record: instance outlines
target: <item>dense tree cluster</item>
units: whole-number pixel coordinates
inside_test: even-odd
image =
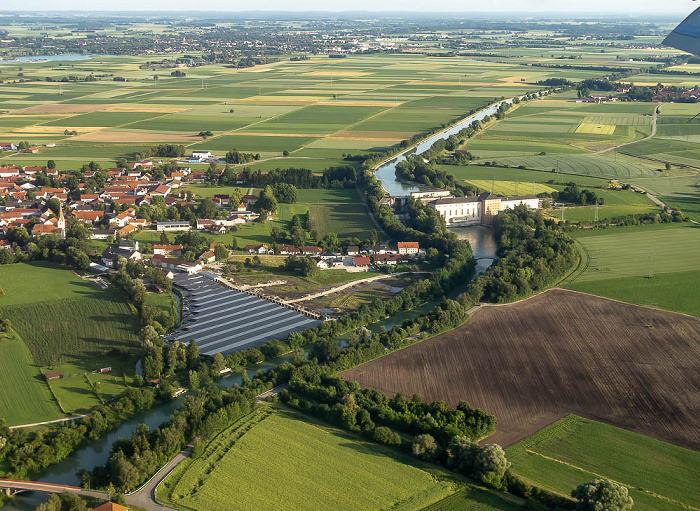
[[[320,271],[314,260],[309,257],[302,257],[291,255],[284,260],[283,268],[290,273],[299,275],[303,277],[307,277],[317,275]]]
[[[165,144],[158,145],[148,148],[138,155],[136,159],[143,159],[155,157],[172,158],[176,158],[183,157],[186,153],[185,145]]]
[[[132,438],[118,440],[113,444],[111,454],[106,464],[96,468],[90,473],[84,471],[83,478],[84,484],[94,487],[113,487],[122,492],[136,488],[181,450],[195,437],[205,441],[251,411],[256,405],[257,391],[251,388],[244,389],[234,388],[221,390],[214,386],[208,386],[195,395],[186,397],[181,407],[172,414],[170,420],[151,432],[146,425],[140,424],[132,434]]]
[[[351,430],[372,433],[375,425],[379,425],[414,435],[429,434],[440,442],[449,442],[454,436],[463,435],[474,441],[479,439],[495,431],[496,418],[478,409],[474,409],[465,402],[460,402],[456,408],[451,408],[443,402],[425,403],[416,395],[410,400],[399,394],[392,398],[374,389],[361,389],[357,382],[350,382],[338,377],[329,375],[320,366],[304,365],[295,370],[290,380],[288,392],[281,399],[303,409],[313,409],[312,413]]]
[[[571,182],[561,191],[556,191],[552,193],[552,198],[557,201],[575,204],[576,205],[583,205],[604,204],[604,199],[597,196],[594,190],[585,188],[580,189],[575,183]]]
[[[558,223],[545,218],[541,211],[528,210],[519,205],[516,209],[503,211],[494,218],[493,224],[499,247],[499,258],[486,271],[475,279],[464,294],[459,296],[460,302],[466,304],[474,304],[484,301],[499,303],[508,302],[545,289],[553,284],[572,268],[578,259],[578,253],[573,240]]]
[[[257,188],[262,188],[282,183],[292,185],[298,188],[352,188],[357,184],[358,176],[355,168],[348,165],[326,168],[321,175],[314,174],[311,170],[303,168],[297,168],[275,169],[263,174],[260,170],[255,171],[248,169],[243,170],[243,179],[246,185]]]

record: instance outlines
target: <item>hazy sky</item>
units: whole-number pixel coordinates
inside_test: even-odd
[[[513,12],[572,12],[593,14],[600,13],[624,13],[632,15],[644,13],[688,14],[700,5],[690,0],[666,0],[662,2],[651,0],[589,0],[585,2],[554,0],[443,0],[436,2],[427,2],[419,0],[353,0],[349,1],[327,0],[209,0],[202,2],[186,0],[0,0],[0,10],[139,10],[162,10],[166,11],[179,10],[244,11],[257,10],[312,11],[355,11],[359,10],[380,11],[402,11]]]

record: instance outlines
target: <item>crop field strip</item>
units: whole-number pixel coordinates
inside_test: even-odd
[[[695,363],[700,352],[700,322],[695,318],[637,306],[564,290],[555,289],[512,305],[484,307],[460,328],[342,373],[345,378],[388,393],[418,394],[425,400],[443,400],[451,404],[463,400],[496,416],[498,420],[497,432],[488,440],[505,445],[510,445],[565,415],[573,413],[599,420],[665,441],[696,449],[700,446],[700,432],[694,419],[700,412],[700,395],[697,391],[698,372]],[[667,374],[675,374],[672,382]]]
[[[579,269],[567,279],[564,285],[568,288],[624,301],[666,309],[700,316],[700,300],[696,299],[697,284],[700,280],[700,265],[696,256],[700,240],[700,229],[693,225],[687,225],[649,226],[618,228],[612,231],[582,232],[577,237],[582,253],[582,263]]]
[[[401,123],[408,135],[445,123],[487,103],[495,96],[493,86],[503,93],[500,81],[483,80],[483,90],[461,84],[453,72],[447,73],[446,62],[434,63],[425,58],[373,58],[357,58],[341,65],[318,59],[302,63],[283,62],[258,68],[266,73],[245,71],[233,72],[219,66],[208,66],[207,88],[202,89],[197,77],[177,79],[165,76],[156,86],[138,81],[149,74],[128,66],[119,73],[135,79],[124,84],[94,82],[65,84],[62,96],[58,95],[56,84],[29,85],[25,87],[0,87],[0,109],[11,107],[19,95],[25,96],[21,108],[9,108],[10,115],[33,110],[36,123],[24,125],[27,138],[41,137],[41,141],[61,142],[66,149],[60,147],[43,150],[50,158],[64,159],[63,153],[77,154],[72,150],[81,139],[108,144],[130,143],[132,148],[123,147],[114,157],[137,153],[138,131],[146,131],[148,142],[184,142],[194,148],[209,148],[219,151],[235,148],[278,155],[283,149],[301,152],[320,137],[331,148],[335,134],[349,129],[374,132],[375,144],[355,147],[357,151],[375,150],[397,142],[398,136],[382,142],[382,133]],[[78,128],[79,134],[76,138],[63,137],[61,132],[50,132],[52,128]],[[200,130],[213,129],[215,136],[200,143],[192,136]],[[262,136],[246,137],[245,132],[265,133],[268,128],[281,138],[265,141]],[[345,149],[353,149],[346,135],[335,150],[335,160]],[[314,137],[301,140],[289,140],[300,129]],[[473,62],[453,61],[469,72],[474,67]],[[320,131],[305,131],[315,123],[314,117],[322,121]],[[63,114],[63,118],[40,118],[52,111]],[[265,113],[257,109],[280,108],[284,111]],[[352,120],[341,114],[345,109],[356,117]],[[444,85],[432,85],[434,79],[447,80]],[[110,58],[100,59],[103,66],[109,66]],[[309,119],[294,120],[308,111]],[[324,108],[332,113],[319,117]],[[527,90],[527,85],[517,84],[520,90]],[[45,68],[47,75],[56,72]],[[193,129],[192,123],[203,125]],[[99,114],[105,114],[101,123]],[[0,114],[0,127],[4,125]]]
[[[196,511],[271,509],[382,509],[394,506],[398,509],[417,510],[440,500],[454,492],[453,484],[413,465],[409,460],[395,457],[382,447],[362,441],[353,436],[309,422],[299,415],[278,411],[252,412],[266,415],[235,425],[222,433],[205,449],[205,455],[189,463],[172,488],[171,499],[175,505]]]
[[[663,442],[612,426],[573,415],[569,415],[529,437],[509,447],[506,452],[515,473],[557,492],[566,493],[578,485],[596,478],[603,478],[615,481],[628,487],[635,502],[635,508],[643,511],[700,509],[700,488],[695,483],[700,477],[700,453]]]

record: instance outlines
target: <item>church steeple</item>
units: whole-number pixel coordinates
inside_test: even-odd
[[[65,238],[65,234],[66,222],[64,216],[62,207],[62,203],[59,203],[59,214],[57,223],[57,227],[60,231],[59,237],[62,239]]]

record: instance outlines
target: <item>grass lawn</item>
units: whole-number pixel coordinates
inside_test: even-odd
[[[691,506],[697,508],[700,503],[700,453],[679,447],[608,425],[573,415],[569,415],[544,429],[506,449],[506,453],[512,464],[511,470],[530,480],[559,492],[567,494],[579,484],[603,477],[628,486],[635,503],[634,509],[645,510],[679,510]]]
[[[337,204],[313,204],[308,207],[312,229],[316,229],[321,237],[329,233],[336,233],[339,238],[357,237],[361,240],[366,239],[369,235],[371,230],[376,228],[370,217],[366,208],[364,205]]]
[[[203,456],[189,462],[184,471],[174,473],[168,480],[172,486],[171,501],[176,505],[197,511],[279,509],[327,510],[331,509],[356,510],[375,509],[421,509],[455,492],[454,484],[443,479],[449,475],[438,468],[422,465],[399,453],[336,430],[303,420],[297,414],[259,409],[215,438],[206,448]]]
[[[0,334],[0,417],[6,420],[9,425],[17,425],[56,419],[63,417],[40,371],[33,363],[30,352],[26,345],[18,335],[12,333],[11,336]]]
[[[148,292],[146,296],[144,303],[146,305],[160,308],[165,311],[169,312],[174,301],[173,295],[169,293],[162,293]]]

